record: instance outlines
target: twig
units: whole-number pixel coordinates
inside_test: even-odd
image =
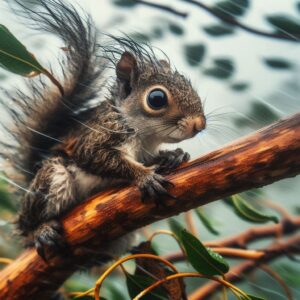
[[[300,235],[295,235],[285,241],[278,244],[272,246],[265,251],[265,255],[259,260],[252,260],[243,262],[231,268],[228,274],[226,274],[226,280],[232,282],[237,282],[243,280],[243,275],[249,274],[259,266],[267,263],[274,260],[287,252],[296,252],[300,253],[300,247],[296,248],[295,249],[295,245],[300,245]],[[221,288],[220,283],[213,282],[209,282],[201,287],[189,296],[189,300],[202,300],[207,299]]]
[[[300,216],[291,217],[286,219],[282,219],[278,224],[267,225],[255,228],[251,228],[240,234],[236,235],[230,237],[215,241],[208,242],[206,246],[215,247],[222,247],[226,246],[245,248],[247,244],[260,239],[277,236],[278,231],[280,231],[284,234],[290,234],[294,232],[299,229],[300,225]]]
[[[273,38],[278,39],[287,40],[295,42],[299,42],[299,37],[297,36],[292,36],[284,34],[276,33],[265,32],[248,26],[240,22],[235,18],[230,15],[227,16],[226,14],[222,13],[220,13],[216,10],[215,10],[208,6],[198,1],[192,0],[183,0],[187,3],[189,3],[203,9],[212,15],[220,19],[224,22],[229,24],[240,28],[250,33],[269,38]]]
[[[150,1],[140,0],[136,0],[136,3],[155,8],[157,8],[164,11],[168,12],[172,14],[180,17],[185,18],[189,15],[188,14],[184,12],[180,12],[168,6],[156,3],[148,2]]]
[[[138,300],[155,288],[167,281],[174,280],[174,279],[191,277],[198,278],[208,278],[208,277],[204,275],[197,273],[180,273],[171,275],[157,281],[142,291],[135,297],[134,296],[133,300]],[[218,284],[222,284],[222,286],[225,286],[238,293],[239,294],[243,294],[241,295],[246,296],[246,294],[241,290],[227,281],[223,279],[216,277],[211,277],[208,279],[210,279]]]
[[[13,261],[13,259],[0,257],[0,264],[6,264],[4,265],[9,264]]]
[[[189,211],[184,214],[185,221],[187,228],[192,234],[197,236],[198,233],[193,219],[193,211]]]
[[[182,0],[185,2],[198,7],[206,11],[210,14],[224,22],[231,25],[239,28],[245,31],[256,35],[261,36],[268,38],[277,39],[295,42],[300,42],[300,35],[291,34],[277,33],[267,32],[254,28],[242,23],[236,18],[230,15],[227,15],[223,13],[220,13],[216,10],[206,5],[201,2],[193,0]],[[171,8],[166,5],[163,5],[142,0],[136,0],[137,3],[145,5],[165,11],[169,12],[175,15],[183,18],[187,18],[189,14],[180,12]]]
[[[103,282],[114,269],[125,262],[129,260],[136,259],[136,258],[153,259],[157,260],[163,263],[172,269],[174,273],[178,273],[178,270],[171,263],[156,255],[150,254],[134,254],[129,256],[128,256],[119,260],[116,262],[105,271],[97,281],[95,285],[94,292],[94,294],[95,300],[100,300],[99,295],[100,289]],[[90,290],[86,292],[89,294]]]
[[[64,97],[65,92],[63,87],[60,83],[47,69],[43,69],[42,72],[43,74],[47,76],[50,80],[58,89],[62,97],[63,95]]]
[[[225,247],[219,247],[217,248],[212,248],[213,251],[222,255],[223,256],[235,258],[258,259],[261,258],[264,254],[264,252],[260,250],[250,250],[240,249]]]
[[[263,205],[276,211],[280,214],[282,218],[287,219],[291,216],[290,215],[287,209],[281,205],[271,200],[263,200],[262,203]]]
[[[282,232],[286,235],[291,234],[300,229],[300,216],[296,216],[294,217],[289,215],[289,217],[285,219],[281,220],[281,222],[277,224],[267,225],[255,228],[251,228],[237,235],[232,236],[224,239],[220,239],[215,241],[204,242],[205,247],[210,247],[214,249],[214,251],[218,252],[218,247],[223,248],[225,247],[246,248],[247,244],[265,238],[276,237],[278,232],[278,231]],[[172,262],[178,262],[184,260],[185,258],[181,251],[180,251],[164,256],[165,259]]]

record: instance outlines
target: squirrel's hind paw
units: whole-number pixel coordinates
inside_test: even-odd
[[[63,231],[61,226],[58,221],[53,220],[39,226],[34,233],[34,244],[36,248],[38,254],[42,257],[44,261],[46,261],[57,254],[61,254],[66,251],[67,245],[63,235]]]

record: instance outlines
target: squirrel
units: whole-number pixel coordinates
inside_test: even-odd
[[[161,196],[171,196],[167,190],[171,183],[163,175],[178,167],[182,163],[189,160],[190,155],[181,149],[171,150],[159,150],[162,143],[177,143],[193,137],[207,126],[200,97],[187,78],[172,68],[166,56],[161,59],[157,57],[150,45],[137,43],[127,36],[119,37],[107,35],[111,43],[98,44],[99,32],[88,13],[79,13],[73,5],[62,0],[39,0],[37,6],[27,6],[20,0],[15,0],[26,19],[34,22],[36,28],[56,35],[61,39],[65,57],[61,62],[63,95],[44,79],[30,79],[30,95],[19,90],[11,96],[14,105],[9,106],[5,100],[3,104],[13,120],[14,128],[8,130],[13,142],[9,145],[5,143],[6,152],[1,154],[23,178],[22,184],[26,190],[21,197],[20,206],[17,221],[17,228],[27,245],[35,246],[40,256],[46,260],[48,249],[55,252],[65,244],[60,218],[73,207],[94,193],[117,184],[133,184],[140,190],[142,202],[145,198],[152,199],[159,205]],[[108,75],[111,68],[115,69],[115,77],[110,84]]]

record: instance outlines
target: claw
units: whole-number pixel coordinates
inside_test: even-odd
[[[157,173],[166,174],[170,173],[170,172],[178,167],[181,163],[186,162],[190,159],[190,155],[186,152],[179,148],[175,149],[177,150],[169,151],[160,151],[157,160],[158,168],[157,166],[156,171]]]
[[[189,161],[191,157],[189,153],[185,152],[183,158],[184,162],[185,162]]]
[[[159,175],[158,179],[159,181],[163,186],[167,188],[171,187],[175,187],[175,184],[169,180]]]
[[[67,246],[62,234],[63,234],[62,229],[59,223],[55,221],[51,221],[41,225],[34,233],[35,242],[34,242],[37,252],[46,263],[51,257],[57,255],[55,254],[60,254],[66,250]],[[51,254],[49,256],[48,250]]]
[[[168,197],[175,200],[178,199],[167,191],[167,188],[174,187],[174,185],[172,182],[158,174],[154,173],[145,176],[144,180],[141,183],[139,187],[140,187],[141,195],[141,202],[145,202],[146,198],[150,198],[154,200],[157,206],[160,206],[164,204],[163,201],[158,201],[160,197]]]
[[[35,241],[35,247],[38,254],[46,263],[47,261],[47,259],[44,247],[42,245],[39,241]]]

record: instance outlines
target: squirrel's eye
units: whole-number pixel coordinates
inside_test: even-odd
[[[158,110],[163,108],[167,106],[168,102],[168,98],[166,94],[163,90],[159,89],[154,89],[149,93],[147,98],[147,102],[150,108],[154,110]]]

